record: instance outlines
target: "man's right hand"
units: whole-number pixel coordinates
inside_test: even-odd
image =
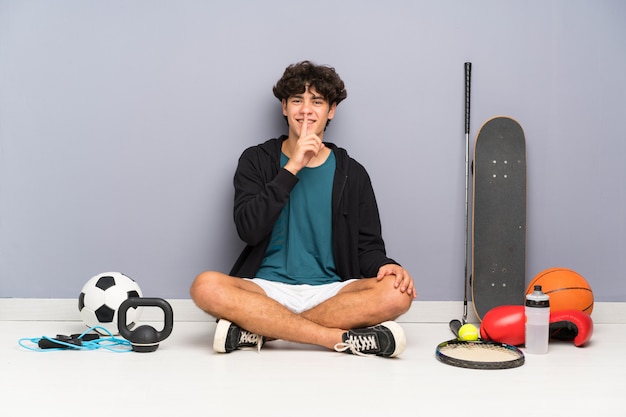
[[[322,141],[316,133],[309,133],[308,124],[308,116],[305,114],[303,121],[301,132],[293,150],[289,160],[285,167],[290,172],[295,175],[303,168],[308,165],[311,160],[318,155],[325,146]]]

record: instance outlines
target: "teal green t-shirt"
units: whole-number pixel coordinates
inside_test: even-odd
[[[332,247],[332,188],[336,164],[335,156],[332,151],[326,161],[318,167],[301,169],[297,175],[299,181],[293,189],[288,202],[282,211],[273,229],[271,239],[261,266],[257,274],[259,278],[291,284],[302,284],[319,285],[340,281],[335,265]],[[288,158],[282,153],[281,158],[281,167],[287,163]]]

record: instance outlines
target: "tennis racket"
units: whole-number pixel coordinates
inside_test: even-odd
[[[474,369],[504,369],[515,368],[523,365],[526,360],[522,351],[514,346],[502,343],[487,341],[468,341],[450,340],[439,344],[436,349],[436,356],[439,361],[446,364],[458,367]]]

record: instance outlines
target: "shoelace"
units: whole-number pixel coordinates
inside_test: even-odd
[[[349,350],[355,355],[364,356],[372,356],[374,355],[362,353],[362,351],[367,350],[374,349],[378,349],[377,340],[373,335],[366,336],[360,335],[358,336],[350,335],[345,342],[337,343],[334,347],[335,351],[342,352]]]
[[[254,344],[256,344],[258,353],[260,352],[263,342],[263,338],[257,334],[241,329],[240,335],[239,344],[247,346]]]

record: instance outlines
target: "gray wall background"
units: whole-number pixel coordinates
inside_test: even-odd
[[[417,282],[420,300],[459,300],[463,299],[465,154],[463,62],[473,62],[471,141],[486,118],[508,114],[522,123],[527,137],[528,181],[527,281],[546,268],[560,266],[576,269],[590,281],[597,301],[626,301],[626,166],[626,139],[623,126],[626,119],[626,2],[618,0],[424,1],[320,0],[314,3],[286,1],[22,1],[1,0],[0,5],[0,297],[76,297],[85,282],[100,271],[122,271],[138,281],[145,295],[187,299],[190,282],[206,268],[228,271],[242,247],[232,223],[232,177],[239,154],[246,147],[283,133],[286,127],[271,88],[288,64],[305,59],[334,66],[347,84],[348,99],[341,104],[325,138],[343,146],[369,169],[377,194],[389,254],[409,269]]]

